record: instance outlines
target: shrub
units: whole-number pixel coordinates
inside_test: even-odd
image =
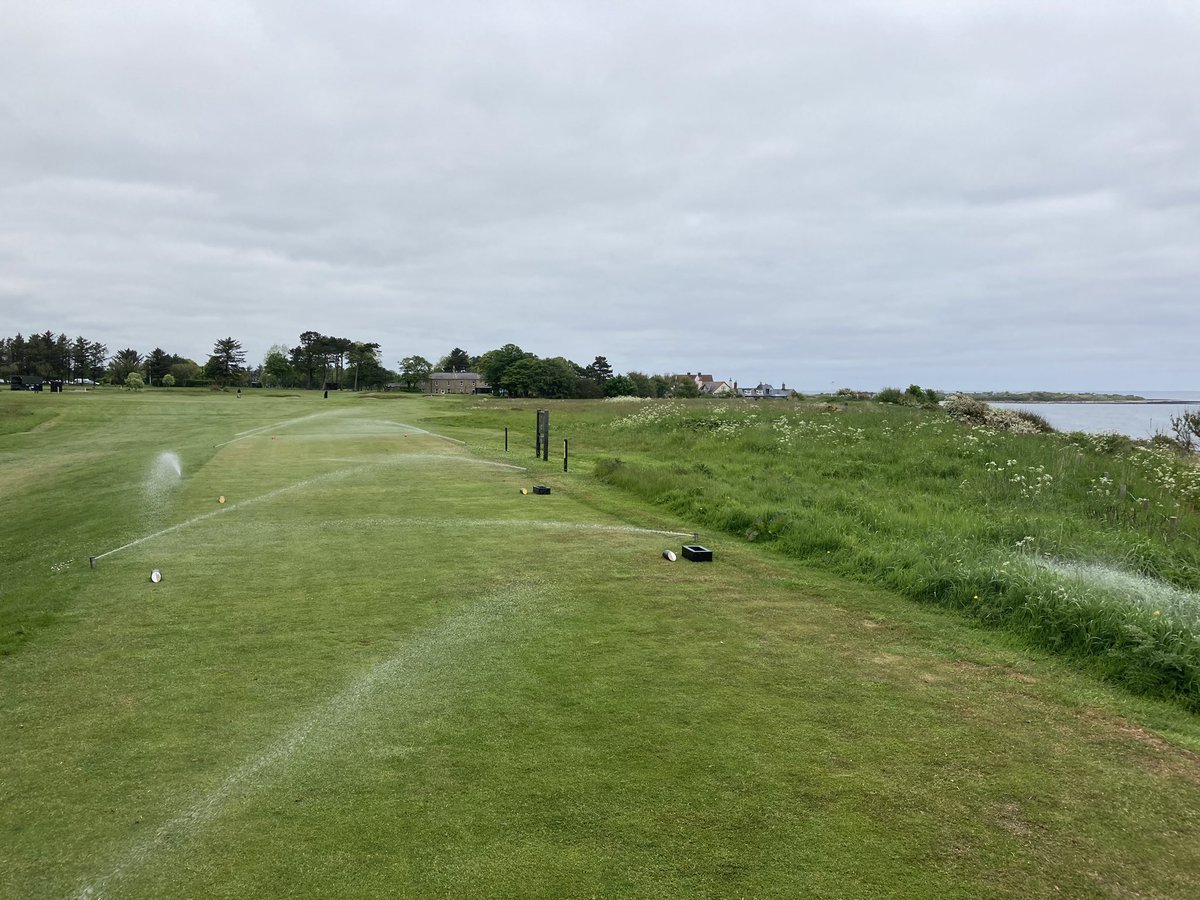
[[[1180,415],[1174,416],[1170,419],[1176,442],[1186,451],[1194,451],[1200,441],[1200,410],[1185,411]]]
[[[173,387],[176,382],[174,376],[168,373],[162,377],[161,382],[162,386],[167,387]]]
[[[989,427],[1001,431],[1006,431],[1016,434],[1037,434],[1042,432],[1042,427],[1019,414],[1025,411],[1004,409],[995,409],[988,407],[985,414],[985,424]]]
[[[1029,410],[1018,409],[1011,411],[1017,416],[1036,429],[1036,433],[1051,433],[1055,430],[1044,417]]]
[[[874,397],[875,401],[881,403],[898,404],[902,404],[905,398],[899,389],[894,387],[885,387],[876,393]]]
[[[943,402],[942,406],[948,415],[976,425],[982,425],[986,424],[987,413],[990,408],[987,404],[963,394],[959,393],[953,395]]]

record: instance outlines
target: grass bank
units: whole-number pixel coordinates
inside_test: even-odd
[[[871,404],[773,404],[731,401],[657,402],[557,405],[557,433],[576,437],[572,450],[599,478],[700,526],[742,541],[762,544],[812,567],[889,588],[913,600],[947,608],[988,626],[1004,628],[1136,692],[1171,698],[1192,710],[1200,709],[1200,469],[1163,443],[1136,443],[1117,436],[1014,434],[952,420],[942,413]],[[493,401],[475,404],[475,415],[490,413],[497,424],[518,415],[518,406]]]

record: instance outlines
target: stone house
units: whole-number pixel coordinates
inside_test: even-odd
[[[478,373],[464,372],[434,372],[426,379],[421,382],[421,389],[423,393],[433,395],[456,394],[469,394],[492,393],[491,387],[484,382]]]

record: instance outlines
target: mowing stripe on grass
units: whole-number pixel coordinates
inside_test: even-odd
[[[397,704],[417,705],[423,691],[435,690],[443,671],[458,667],[465,656],[476,657],[478,646],[491,639],[506,622],[518,618],[526,630],[539,611],[546,613],[549,600],[558,592],[553,586],[517,582],[483,596],[462,613],[415,635],[409,644],[373,666],[291,728],[280,739],[233,770],[218,785],[159,827],[151,836],[132,845],[105,873],[91,879],[73,895],[77,900],[97,900],[117,881],[134,874],[157,854],[177,848],[202,827],[218,818],[236,791],[263,787],[270,778],[279,776],[303,749],[316,754],[354,737],[356,725],[370,714],[366,707],[373,696],[385,688],[403,687],[389,702],[389,715],[395,717]],[[499,645],[511,647],[511,634]]]
[[[340,409],[322,412],[261,426],[238,433],[229,440],[213,445],[214,450],[245,439],[262,435],[270,431],[289,427],[301,423],[324,417],[349,415],[353,410]],[[396,422],[389,420],[373,420],[392,425],[418,435],[431,437],[447,441],[465,447],[466,442],[434,433],[406,423]]]
[[[243,432],[237,433],[233,439],[213,445],[215,449],[247,438],[259,435],[271,430],[285,428],[295,424],[319,418],[345,414],[348,410],[331,410],[257,427]]]
[[[523,528],[537,530],[573,530],[620,534],[640,534],[692,538],[695,533],[656,529],[637,526],[552,520],[412,517],[398,516],[366,516],[349,522],[340,520],[322,520],[320,527],[333,527],[352,524],[363,527],[413,526],[423,528],[436,528],[459,529],[477,528],[496,529]],[[297,527],[294,523],[287,526],[293,529]]]
[[[528,471],[527,467],[481,459],[443,454],[406,453],[402,456],[394,458],[394,462],[398,464],[409,461],[443,461],[448,460],[470,464],[522,471]],[[356,462],[353,458],[340,457],[324,457],[321,461],[330,462]]]
[[[285,493],[301,488],[332,480],[370,467],[368,464],[351,468],[342,469],[305,479],[290,485],[278,488],[256,497],[245,500],[238,504],[231,504],[157,531],[140,537],[121,546],[94,556],[94,560],[99,560],[153,539],[182,529],[219,515],[232,512],[237,509],[271,499]]]
[[[154,539],[174,532],[222,514],[274,498],[288,492],[322,483],[375,467],[399,465],[411,457],[406,454],[389,458],[386,462],[368,463],[323,474],[272,490],[264,494],[199,515],[143,536],[118,547],[93,556],[92,560],[99,560]],[[421,459],[453,460],[464,463],[521,469],[515,466],[470,458],[431,454],[418,454]]]

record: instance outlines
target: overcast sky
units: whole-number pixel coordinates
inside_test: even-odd
[[[1200,5],[1192,0],[865,0],[861,2],[405,2],[5,0],[0,18],[0,335],[51,329],[145,352],[157,346],[204,362],[218,337],[237,337],[256,363],[273,343],[293,346],[304,330],[381,343],[386,366],[412,353],[436,359],[458,345],[474,355],[511,341],[541,356],[563,355],[585,364],[600,353],[619,371],[692,372],[806,388],[930,385],[943,388],[1200,389]]]

